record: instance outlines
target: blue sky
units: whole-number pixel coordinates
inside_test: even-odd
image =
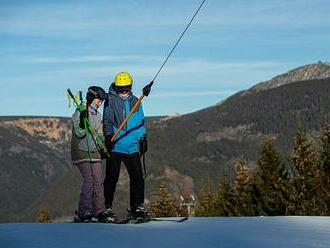
[[[89,85],[98,85],[107,89],[118,71],[129,71],[134,79],[134,93],[139,95],[143,86],[151,80],[201,1],[197,0],[167,0],[86,1],[54,0],[7,1],[1,0],[0,5],[0,104],[0,115],[44,115],[69,116],[74,109],[69,109],[65,92],[68,87],[75,91],[81,90],[85,92]],[[189,113],[212,105],[237,92],[295,67],[319,61],[329,61],[330,47],[330,1],[324,0],[261,1],[257,0],[244,1],[214,0],[207,0],[203,8],[159,76],[150,96],[144,100],[144,108],[146,115],[160,115],[178,113]]]

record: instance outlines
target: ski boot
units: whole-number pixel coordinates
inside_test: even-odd
[[[128,210],[129,214],[128,213],[128,218],[127,218],[129,223],[136,223],[134,224],[149,222],[151,219],[150,215],[146,209],[142,206],[138,206],[138,207],[134,209]]]
[[[87,211],[83,213],[79,212],[80,211],[75,211],[74,219],[73,222],[80,223],[86,222],[90,222],[92,219],[93,215],[91,211]]]
[[[117,223],[117,219],[114,213],[112,208],[111,207],[106,209],[102,212],[103,213],[98,214],[97,218],[98,220],[98,222],[105,223]]]

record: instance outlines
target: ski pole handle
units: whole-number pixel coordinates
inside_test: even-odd
[[[74,96],[69,87],[67,90],[67,91],[69,95],[73,100],[74,98]]]
[[[79,91],[79,99],[81,103],[83,102],[82,91]]]
[[[79,107],[79,105],[76,99],[70,89],[68,87],[67,91],[69,95],[73,100],[73,101],[77,108]]]

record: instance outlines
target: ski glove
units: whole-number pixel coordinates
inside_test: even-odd
[[[80,113],[80,120],[79,127],[83,129],[85,129],[84,120],[86,118],[88,118],[88,115],[86,110],[82,110]]]
[[[107,149],[109,153],[112,151],[113,147],[113,142],[111,141],[112,135],[106,135],[105,138],[105,144]]]
[[[148,149],[147,137],[145,134],[139,141],[139,151],[141,156],[146,153]]]

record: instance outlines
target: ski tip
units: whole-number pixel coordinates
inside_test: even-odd
[[[188,220],[189,217],[185,217],[181,219],[181,222],[184,221]]]
[[[183,222],[189,219],[187,218],[189,217],[184,217],[180,218],[167,218],[169,219],[165,218],[152,218],[151,221],[161,221],[176,222]]]
[[[188,220],[188,217],[184,217],[182,218],[177,220],[177,222],[183,222]]]

